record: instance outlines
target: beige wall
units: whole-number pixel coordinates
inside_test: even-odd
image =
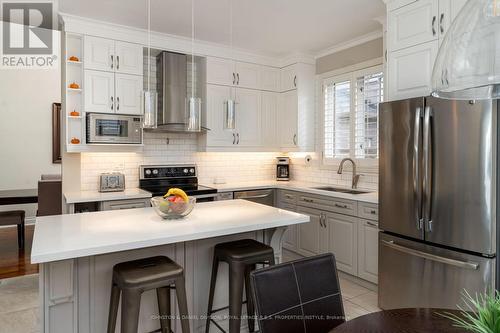
[[[317,59],[316,64],[316,74],[320,74],[331,71],[343,68],[373,59],[383,57],[383,38],[379,38],[374,40],[328,55]]]

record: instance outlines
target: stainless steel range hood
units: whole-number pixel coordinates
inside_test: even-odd
[[[206,58],[183,54],[163,51],[156,57],[156,73],[158,100],[157,121],[156,128],[152,129],[148,129],[148,131],[170,132],[201,132],[207,129],[206,124]]]

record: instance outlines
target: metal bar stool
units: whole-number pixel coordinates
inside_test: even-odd
[[[25,211],[21,210],[15,210],[13,211],[6,211],[0,212],[0,225],[17,225],[18,245],[19,249],[24,250],[25,242]]]
[[[171,284],[175,285],[177,299],[180,315],[182,330],[183,333],[190,333],[189,326],[188,311],[183,268],[169,258],[162,256],[159,256],[120,263],[114,266],[107,332],[114,333],[115,329],[120,296],[122,292],[121,333],[137,333],[139,317],[141,294],[146,291],[156,289],[157,295],[161,329],[161,333],[171,333],[171,327],[170,318],[171,313],[170,294]]]
[[[273,248],[269,246],[252,239],[241,240],[217,244],[214,250],[213,265],[210,286],[207,319],[205,332],[208,333],[212,322],[223,332],[225,331],[212,319],[211,315],[216,312],[229,308],[229,333],[240,333],[242,307],[243,301],[243,286],[245,285],[247,300],[248,327],[250,332],[254,332],[255,328],[254,315],[254,308],[251,296],[250,285],[249,281],[250,272],[256,268],[256,264],[265,264],[274,265],[274,253]],[[224,308],[213,310],[213,301],[219,264],[220,260],[229,264],[229,306]]]

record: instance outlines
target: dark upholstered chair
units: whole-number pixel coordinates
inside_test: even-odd
[[[19,249],[23,250],[25,242],[25,211],[21,210],[16,210],[12,211],[6,211],[0,212],[0,225],[3,226],[13,225],[17,225],[18,239],[18,245]]]
[[[59,215],[62,214],[62,184],[61,180],[44,177],[41,178],[47,178],[38,182],[38,207],[37,216]]]
[[[345,318],[334,254],[326,254],[298,260],[254,271],[250,275],[254,302],[257,312],[260,332],[265,333],[285,332],[290,333],[303,333],[307,332],[326,333],[337,326],[345,322]]]

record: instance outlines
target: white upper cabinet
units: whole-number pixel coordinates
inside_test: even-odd
[[[281,72],[280,69],[266,66],[261,66],[260,78],[261,88],[263,90],[277,92],[281,91],[280,90],[280,76]]]
[[[85,69],[99,70],[104,71],[114,71],[114,41],[107,39],[88,36],[84,36],[84,65]]]
[[[398,51],[392,52],[389,58],[389,95],[391,100],[397,100],[407,98],[429,95],[431,92],[431,78],[435,57],[436,59],[439,43],[437,40]]]
[[[85,69],[117,72],[138,75],[143,75],[143,49],[141,45],[117,41],[108,39],[89,36],[84,36],[84,65]]]
[[[394,100],[428,95],[432,92],[431,81],[432,72],[438,49],[453,21],[467,0],[424,0],[412,1],[392,0],[388,5],[388,14],[387,43],[388,52],[387,57],[387,81],[388,93],[387,100]]]
[[[248,89],[236,88],[236,106],[235,110],[237,145],[249,147],[260,147],[262,144],[262,133],[261,92],[259,91]]]
[[[444,38],[445,35],[451,25],[458,14],[467,1],[468,0],[439,0],[439,11],[440,9],[439,17],[439,21],[440,39]]]
[[[207,84],[207,125],[210,130],[208,130],[204,138],[206,140],[205,145],[208,147],[229,147],[234,145],[236,141],[235,136],[235,131],[226,129],[224,127],[225,119],[227,115],[227,106],[228,100],[232,99],[233,88],[226,86]]]
[[[211,84],[224,85],[230,86],[235,85],[236,81],[236,75],[234,69],[234,61],[220,58],[208,57],[207,60],[207,83]]]
[[[139,115],[142,114],[142,106],[143,79],[141,76],[117,73],[115,76],[115,112],[121,114],[135,114]]]
[[[142,46],[135,44],[117,41],[115,44],[115,51],[116,61],[115,68],[116,72],[127,74],[143,75],[143,50]]]
[[[278,130],[277,132],[279,101],[279,93],[271,92],[262,92],[262,101],[261,99],[262,107],[262,143],[264,147],[272,149],[279,147],[278,140]]]
[[[394,51],[438,39],[439,37],[439,1],[435,0],[420,0],[392,11],[388,16],[388,44],[389,50]]]
[[[281,69],[281,91],[284,92],[291,90],[296,89],[298,84],[297,70],[295,65],[291,65]]]
[[[213,84],[231,86],[258,90],[275,91],[279,91],[280,70],[277,68],[219,58],[211,57],[207,57],[207,84]]]
[[[84,79],[85,84],[84,95],[84,106],[86,112],[90,112],[115,113],[114,87],[114,74],[110,72],[87,70],[86,69]]]
[[[243,88],[260,89],[260,68],[261,66],[253,64],[241,62],[235,62],[235,64],[236,86]]]
[[[297,131],[298,127],[298,96],[296,90],[292,90],[281,94],[281,97],[279,109],[278,124],[279,144],[281,148],[287,148],[293,150],[297,148],[298,144],[298,135]]]

